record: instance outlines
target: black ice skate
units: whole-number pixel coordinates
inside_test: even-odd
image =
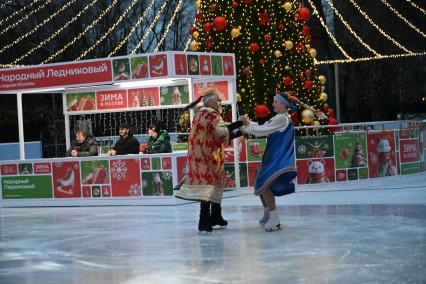
[[[211,226],[213,227],[215,226],[226,227],[228,223],[227,221],[223,219],[221,212],[221,208],[220,204],[212,203],[211,208]]]

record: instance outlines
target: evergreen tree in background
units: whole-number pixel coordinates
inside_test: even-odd
[[[271,106],[276,91],[286,92],[290,100],[297,102],[299,100],[306,105],[298,104],[298,111],[292,114],[292,119],[295,125],[337,124],[333,117],[335,112],[327,106],[327,95],[324,91],[326,78],[319,74],[314,64],[316,54],[316,50],[310,46],[310,31],[306,22],[311,17],[310,9],[301,6],[300,1],[260,0],[196,0],[195,4],[197,9],[195,26],[190,29],[192,40],[190,44],[191,50],[196,51],[224,52],[235,53],[237,73],[237,98],[241,101],[242,113],[246,113],[259,119],[266,118],[268,114],[267,106]],[[322,116],[320,112],[327,113],[328,117]]]

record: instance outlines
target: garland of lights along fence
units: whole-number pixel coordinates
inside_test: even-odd
[[[298,104],[298,110],[292,114],[293,123],[297,126],[324,125],[334,125],[338,123],[334,116],[334,110],[328,107],[325,89],[326,78],[318,73],[315,63],[316,50],[310,46],[311,34],[306,22],[312,14],[308,8],[300,6],[300,1],[262,1],[248,0],[236,1],[214,0],[197,0],[195,3],[197,10],[195,25],[189,31],[192,36],[190,47],[193,51],[208,51],[212,52],[225,51],[235,53],[237,69],[237,97],[240,102],[240,111],[258,119],[266,119],[270,114],[268,106],[272,103],[274,94],[277,90],[286,92],[287,97]],[[322,129],[321,133],[325,134],[333,130]],[[300,130],[299,134],[305,135],[305,131]]]

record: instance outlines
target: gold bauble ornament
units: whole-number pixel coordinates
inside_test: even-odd
[[[324,102],[326,102],[328,98],[328,95],[324,92],[323,91],[320,95],[320,99]]]
[[[290,70],[292,68],[290,66],[286,65],[285,68],[285,70]]]
[[[201,6],[201,0],[197,0],[196,2],[195,0],[195,6],[197,10],[199,10]]]
[[[231,31],[231,36],[234,38],[238,38],[236,37],[240,36],[240,29],[238,28],[233,28]]]
[[[312,48],[309,50],[309,54],[310,52],[311,57],[315,58],[317,54],[317,53],[316,49]]]
[[[197,39],[199,37],[199,33],[196,31],[194,31],[192,35],[194,39]]]
[[[306,109],[301,113],[302,121],[306,124],[311,124],[314,120],[315,117],[313,112],[310,110]]]
[[[282,6],[286,12],[287,12],[291,11],[292,7],[292,4],[289,2],[285,2]]]
[[[241,93],[245,93],[246,92],[245,88],[242,88],[241,91]]]
[[[321,92],[325,92],[326,87],[325,86],[321,86]]]
[[[293,42],[289,40],[287,41],[285,41],[285,47],[287,50],[291,50],[293,47]]]
[[[320,80],[321,85],[325,85],[326,81],[326,77],[324,75],[320,75],[319,78],[319,82]]]
[[[236,93],[236,96],[237,102],[241,102],[241,95],[238,93]]]
[[[197,41],[193,40],[192,42],[191,40],[190,47],[193,52],[194,51],[198,50],[199,44]]]
[[[282,56],[282,54],[280,50],[275,50],[274,52],[274,56],[277,57],[277,58]]]
[[[305,46],[308,51],[310,51],[311,47],[309,44],[306,44]]]
[[[313,121],[312,125],[316,126],[320,125],[320,122],[316,120],[314,121]]]

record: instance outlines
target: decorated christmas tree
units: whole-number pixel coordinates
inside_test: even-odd
[[[364,155],[359,138],[358,136],[355,141],[354,150],[354,151],[351,162],[351,166],[354,167],[360,167],[368,165],[366,164]]]
[[[314,63],[316,51],[310,44],[311,35],[307,22],[311,15],[310,9],[301,6],[300,1],[258,0],[196,0],[195,4],[197,9],[195,26],[189,30],[193,37],[189,47],[194,51],[227,52],[236,54],[237,76],[237,97],[240,102],[240,112],[249,114],[252,118],[263,119],[267,116],[272,114],[269,110],[276,91],[285,92],[288,98],[298,105],[298,110],[291,115],[295,126],[303,125],[336,124],[333,110],[328,108],[325,90],[326,77],[318,73]]]
[[[141,99],[141,104],[140,102],[141,107],[143,107],[147,106],[146,98],[144,93],[142,90]]]

